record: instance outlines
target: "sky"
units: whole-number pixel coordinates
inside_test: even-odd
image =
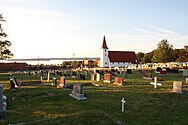
[[[38,58],[36,57],[45,58],[56,58],[73,57],[74,52],[74,57],[99,57],[103,40],[103,36],[105,35],[108,48],[114,51],[131,51],[148,53],[157,48],[157,45],[161,40],[166,39],[176,48],[182,48],[188,44],[188,0],[0,0],[0,13],[2,13],[6,22],[3,23],[2,27],[8,35],[7,39],[11,41],[12,45],[10,49],[13,53],[15,58]]]

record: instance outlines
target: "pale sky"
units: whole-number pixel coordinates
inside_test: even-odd
[[[188,44],[188,0],[0,0],[0,13],[2,13],[6,21],[2,26],[5,31],[9,36],[8,38],[12,44],[11,49],[14,55],[14,58],[35,58],[39,57],[42,58],[55,57],[53,58],[73,57],[73,53],[75,53],[75,57],[100,57],[100,49],[102,45],[103,36],[106,36],[107,43],[109,50],[124,51],[149,52],[157,48],[157,44],[163,39],[167,39],[175,48],[182,48]]]

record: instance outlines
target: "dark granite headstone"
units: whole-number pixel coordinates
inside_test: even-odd
[[[10,82],[10,89],[11,91],[15,91],[19,89],[20,89],[20,84],[17,82],[16,78],[12,77],[14,76],[10,74],[10,78],[9,76]]]
[[[132,70],[131,69],[127,69],[127,74],[132,74]]]

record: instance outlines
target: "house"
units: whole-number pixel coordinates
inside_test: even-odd
[[[100,63],[100,67],[127,67],[131,65],[131,64],[135,64],[137,63],[137,59],[136,55],[134,51],[109,51],[106,42],[105,36],[104,35],[103,42],[101,49]]]

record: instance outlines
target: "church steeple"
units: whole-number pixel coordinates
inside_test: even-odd
[[[104,35],[102,47],[104,49],[108,49],[106,42],[105,36]]]
[[[101,62],[100,66],[103,67],[109,67],[109,61],[108,52],[108,48],[106,42],[105,36],[104,35],[102,47],[101,50],[100,64]]]

